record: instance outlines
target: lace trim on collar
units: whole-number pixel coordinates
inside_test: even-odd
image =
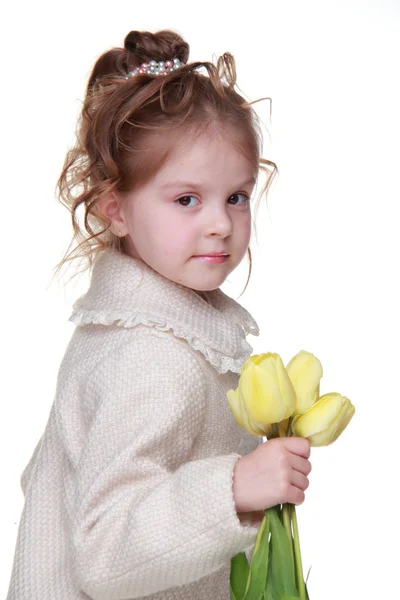
[[[90,310],[82,308],[73,313],[69,320],[78,326],[82,326],[90,324],[95,324],[110,325],[115,323],[119,327],[132,328],[138,325],[144,325],[165,332],[171,332],[177,338],[186,340],[194,350],[199,351],[216,370],[218,373],[223,374],[229,371],[240,373],[242,365],[250,356],[252,352],[252,347],[243,337],[240,341],[237,356],[229,356],[207,345],[201,340],[190,335],[177,324],[161,324],[158,318],[151,318],[151,316],[138,313],[119,311],[114,312],[110,311]]]
[[[186,340],[194,350],[201,352],[219,373],[230,371],[239,373],[243,364],[252,353],[252,348],[245,338],[246,334],[259,335],[258,326],[251,316],[241,305],[218,289],[206,293],[207,299],[191,290],[167,280],[144,263],[115,251],[106,251],[98,257],[94,265],[89,290],[73,304],[73,312],[69,320],[78,326],[93,324],[110,325],[114,323],[118,326],[128,328],[144,325],[166,332],[171,331],[175,337]]]

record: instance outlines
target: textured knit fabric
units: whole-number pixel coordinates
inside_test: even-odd
[[[226,391],[236,387],[241,366],[252,352],[244,336],[259,333],[256,323],[240,305],[219,290],[200,294],[167,280],[140,261],[113,251],[104,251],[95,262],[88,291],[74,305],[70,319],[76,326],[59,369],[56,392],[47,426],[20,480],[25,499],[18,534],[8,600],[109,600],[143,598],[155,600],[229,600],[230,558],[242,550],[251,554],[259,524],[237,518],[232,490],[233,467],[240,456],[252,451],[264,440],[249,435],[235,423],[226,399]]]

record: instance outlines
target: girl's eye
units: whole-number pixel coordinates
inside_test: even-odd
[[[188,207],[192,207],[196,205],[190,202],[193,200],[197,202],[197,198],[196,198],[193,196],[185,196],[178,198],[176,202],[177,202],[183,206]]]
[[[242,206],[246,204],[249,200],[248,196],[244,194],[238,193],[231,195],[228,200],[228,203],[235,205],[240,205]]]

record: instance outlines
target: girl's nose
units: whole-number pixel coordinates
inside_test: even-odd
[[[206,236],[219,236],[225,238],[232,234],[233,227],[232,226],[232,221],[229,215],[225,209],[215,209],[210,211],[207,217],[207,221],[205,231]]]

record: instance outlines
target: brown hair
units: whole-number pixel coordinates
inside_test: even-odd
[[[95,256],[104,249],[111,248],[127,254],[127,242],[112,233],[110,221],[98,210],[97,202],[112,191],[125,192],[131,191],[144,183],[161,168],[178,139],[185,134],[198,135],[208,129],[226,131],[233,137],[237,148],[242,151],[254,166],[255,178],[260,169],[268,176],[260,196],[267,193],[278,168],[274,163],[260,157],[262,141],[257,118],[251,105],[237,92],[235,62],[233,56],[227,52],[218,58],[217,65],[209,62],[188,62],[189,46],[176,32],[165,30],[156,33],[132,31],[125,38],[123,48],[114,48],[101,55],[95,64],[89,79],[82,110],[78,123],[76,144],[67,154],[57,185],[58,199],[71,213],[74,234],[70,246],[56,268],[58,272],[67,261],[82,257],[86,262],[84,269],[92,266]],[[129,72],[149,60],[166,61],[176,57],[185,65],[163,77],[140,73],[129,77]],[[80,208],[84,208],[84,230],[80,227],[77,215]],[[250,268],[245,290],[251,274],[251,253],[249,249]],[[75,239],[78,244],[72,251],[68,252]],[[201,68],[206,69],[207,75],[199,74]]]

